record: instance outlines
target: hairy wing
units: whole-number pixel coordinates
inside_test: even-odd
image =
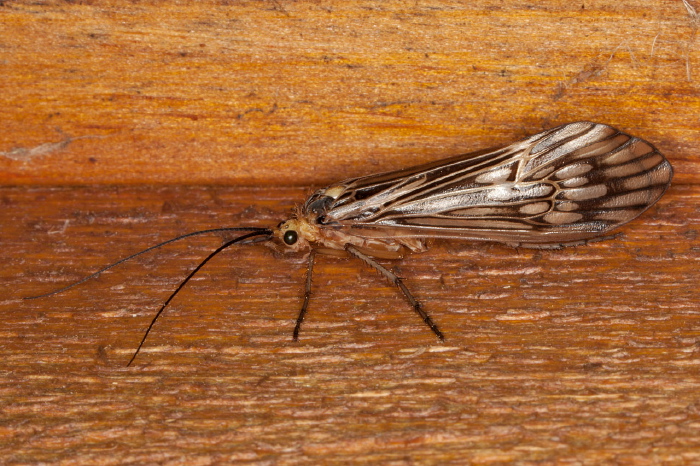
[[[499,150],[480,154],[469,154],[399,171],[348,180],[334,187],[333,201],[324,208],[322,224],[358,229],[374,230],[376,235],[388,232],[399,237],[445,237],[500,241],[511,243],[551,243],[579,241],[599,236],[635,218],[659,199],[669,185],[672,175],[671,165],[651,144],[606,125],[577,121],[538,134]]]

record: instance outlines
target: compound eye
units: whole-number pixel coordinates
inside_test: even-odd
[[[294,230],[289,230],[284,233],[283,238],[284,243],[291,246],[292,245],[296,243],[298,238],[297,232]]]

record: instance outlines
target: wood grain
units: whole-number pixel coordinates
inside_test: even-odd
[[[393,264],[448,337],[441,345],[391,286],[357,261],[321,257],[318,262],[311,309],[298,344],[290,340],[301,299],[305,263],[301,257],[285,257],[264,246],[233,249],[208,264],[159,321],[134,367],[124,367],[158,306],[194,265],[223,240],[219,237],[194,239],[145,256],[64,294],[27,302],[19,298],[62,286],[119,257],[186,231],[221,225],[273,225],[304,190],[279,188],[3,188],[3,232],[1,380],[4,456],[7,462],[70,460],[95,463],[197,461],[203,464],[246,460],[296,462],[390,461],[427,463],[568,460],[635,462],[645,459],[698,461],[700,388],[698,347],[700,323],[697,260],[700,247],[697,236],[699,188],[673,187],[657,206],[625,229],[617,240],[557,251],[516,250],[493,244],[438,243],[429,251]]]
[[[401,464],[585,463],[700,463],[700,322],[698,281],[700,201],[698,57],[695,19],[682,2],[596,1],[572,2],[278,2],[0,2],[3,78],[0,99],[0,314],[0,462],[86,464],[366,463]],[[489,243],[434,242],[428,252],[385,263],[399,273],[448,337],[441,345],[391,286],[360,262],[323,256],[317,263],[311,307],[298,344],[290,337],[302,298],[305,258],[279,253],[262,245],[234,248],[215,258],[172,303],[131,368],[125,366],[157,308],[194,265],[224,241],[224,236],[193,238],[139,258],[61,295],[30,301],[20,299],[65,285],[113,260],[181,233],[220,226],[273,226],[316,187],[346,177],[388,169],[509,142],[548,127],[579,118],[610,123],[656,144],[677,169],[672,187],[656,206],[624,228],[615,240],[553,251],[520,250]]]
[[[680,1],[555,1],[543,3],[526,1],[314,2],[261,1],[147,2],[127,5],[118,1],[84,2],[2,2],[3,91],[0,95],[0,153],[0,176],[15,184],[166,183],[248,185],[308,185],[398,167],[510,142],[558,124],[581,119],[608,123],[658,144],[676,162],[679,183],[700,172],[696,158],[700,96],[695,75],[700,63],[696,40],[697,24]]]

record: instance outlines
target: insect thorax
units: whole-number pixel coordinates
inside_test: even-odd
[[[403,256],[406,248],[416,251],[424,249],[422,241],[414,239],[404,241],[392,237],[384,232],[380,232],[362,229],[355,225],[336,222],[325,222],[325,214],[332,208],[337,197],[341,195],[344,189],[341,185],[319,190],[309,197],[301,208],[296,209],[292,218],[281,223],[276,230],[275,236],[284,242],[288,248],[294,251],[300,251],[309,248],[343,251],[349,243],[365,253],[374,257],[387,258],[399,258]],[[284,239],[292,231],[296,233],[296,241],[291,244]]]

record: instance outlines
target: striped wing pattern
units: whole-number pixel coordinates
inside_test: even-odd
[[[669,185],[672,175],[671,165],[651,144],[606,125],[587,122],[577,122],[556,127],[496,151],[463,155],[399,171],[346,180],[333,189],[340,192],[319,218],[320,225],[337,228],[365,229],[373,237],[388,229],[397,237],[434,237],[500,241],[510,243],[550,243],[578,241],[597,237],[635,218],[659,199]],[[307,211],[313,197],[304,206]]]

